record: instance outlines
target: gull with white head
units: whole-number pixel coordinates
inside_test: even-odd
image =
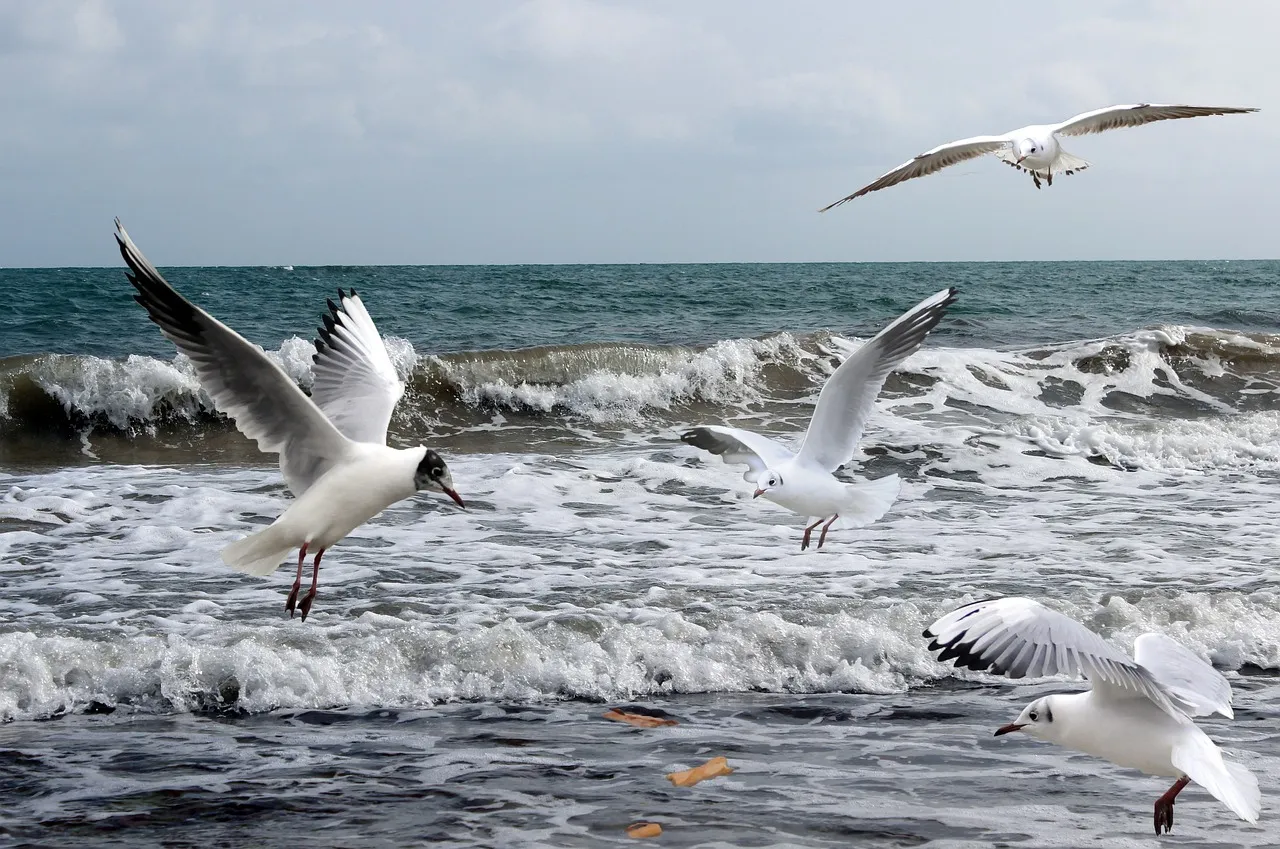
[[[699,426],[682,434],[683,442],[723,457],[726,462],[747,464],[744,479],[757,484],[753,497],[762,497],[807,518],[818,518],[805,528],[801,549],[808,549],[812,531],[825,520],[817,545],[821,549],[831,525],[841,517],[858,526],[876,521],[889,509],[899,493],[900,482],[896,474],[856,484],[845,484],[832,474],[851,460],[886,378],[901,362],[916,351],[956,297],[957,289],[949,288],[932,295],[894,321],[845,360],[825,382],[808,429],[796,453],[772,439],[746,430],[721,426]]]
[[[1174,798],[1192,780],[1249,823],[1258,820],[1261,798],[1256,778],[1244,767],[1225,761],[1218,746],[1196,725],[1192,718],[1217,713],[1232,719],[1230,684],[1222,675],[1183,646],[1158,633],[1145,633],[1136,639],[1132,658],[1071,618],[1028,598],[1008,597],[968,604],[936,620],[924,633],[931,651],[941,650],[939,661],[953,660],[957,666],[1018,678],[1055,675],[1084,676],[1093,687],[1085,692],[1044,696],[1025,707],[1015,721],[996,730],[998,736],[1017,731],[1150,774],[1177,778],[1171,788],[1154,802],[1154,826],[1157,834],[1172,830]]]
[[[292,617],[296,606],[305,621],[317,593],[318,571],[324,551],[389,506],[422,490],[442,492],[463,507],[443,458],[424,446],[397,450],[386,446],[386,434],[391,415],[404,390],[376,327],[355,291],[339,293],[339,303],[330,300],[313,357],[314,385],[309,398],[265,352],[177,293],[138,249],[117,218],[117,240],[139,302],[162,331],[191,360],[202,387],[245,436],[255,441],[262,452],[279,454],[282,474],[297,500],[267,528],[227,546],[221,558],[234,569],[258,576],[268,575],[298,547],[297,575],[285,606]],[[304,561],[309,551],[315,552],[310,591],[298,602]]]
[[[1257,112],[1255,107],[1211,107],[1153,104],[1132,105],[1118,105],[1083,113],[1057,124],[1029,125],[1001,135],[978,136],[948,143],[924,152],[853,193],[819,210],[823,212],[869,193],[890,187],[911,179],[932,174],[946,167],[987,154],[994,154],[1008,164],[1031,174],[1036,188],[1040,189],[1042,180],[1051,186],[1055,174],[1070,175],[1089,167],[1090,163],[1063,150],[1058,136],[1080,136],[1164,120]]]

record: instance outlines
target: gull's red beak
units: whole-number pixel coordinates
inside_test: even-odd
[[[455,490],[444,487],[443,491],[461,508],[465,509],[465,505],[463,501]]]
[[[1016,164],[1020,164],[1027,158],[1026,155],[1022,155],[1024,156],[1019,156],[1016,160]]]
[[[1012,723],[1001,727],[995,731],[994,736],[1001,736],[1009,733],[1018,731],[1025,726],[1022,724]]]
[[[764,489],[756,489],[753,494],[753,498],[757,498],[766,492]]]

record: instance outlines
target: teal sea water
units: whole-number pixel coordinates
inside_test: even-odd
[[[708,344],[724,339],[827,329],[855,335],[868,332],[946,282],[965,291],[940,335],[976,345],[1029,345],[1126,333],[1156,322],[1261,331],[1275,331],[1279,261],[1199,261],[1185,262],[934,263],[332,267],[177,268],[166,271],[176,286],[212,313],[269,348],[294,335],[305,335],[338,286],[363,291],[383,332],[406,339],[424,354],[618,342],[655,345]],[[0,325],[0,356],[51,352],[119,356],[134,353],[169,358],[169,350],[121,288],[121,270],[112,268],[0,269],[0,280],[12,302]]]
[[[355,287],[382,331],[409,389],[391,424],[396,444],[427,443],[446,456],[468,511],[425,494],[390,509],[327,553],[318,604],[304,625],[283,613],[289,569],[260,580],[229,572],[217,557],[222,547],[276,517],[288,501],[278,470],[214,410],[187,365],[134,302],[122,268],[0,270],[9,306],[0,316],[0,721],[0,838],[15,846],[220,845],[253,828],[259,845],[366,846],[623,846],[630,821],[662,822],[661,846],[1147,846],[1152,802],[1168,783],[1024,739],[990,736],[1032,698],[1070,684],[1005,682],[936,663],[920,633],[935,616],[975,598],[1022,593],[1051,603],[1124,646],[1147,629],[1170,634],[1225,672],[1236,690],[1236,719],[1205,721],[1206,730],[1262,780],[1265,819],[1250,827],[1195,787],[1179,797],[1175,837],[1185,846],[1272,845],[1271,809],[1280,781],[1276,675],[1280,670],[1280,603],[1272,576],[1280,478],[1280,262],[1219,262],[212,268],[161,269],[182,293],[261,346],[307,389],[313,336],[326,296]],[[904,490],[888,515],[867,529],[836,529],[823,550],[800,552],[798,519],[752,498],[738,471],[679,442],[688,425],[731,422],[784,438],[802,431],[823,382],[849,350],[910,306],[947,285],[961,294],[937,330],[888,382],[850,476],[901,475]],[[662,775],[725,754],[735,773],[691,788],[674,788]],[[666,713],[680,725],[636,730],[601,718],[610,706]]]

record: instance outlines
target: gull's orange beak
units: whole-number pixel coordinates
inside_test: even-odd
[[[447,488],[442,489],[460,508],[465,509],[465,505],[463,501],[455,490]]]
[[[1025,726],[1022,724],[1012,723],[1001,727],[995,731],[994,736],[1000,736],[1020,730]]]
[[[753,494],[753,498],[757,498],[766,492],[764,489],[756,489]]]
[[[1028,157],[1025,155],[1021,156],[1019,156],[1016,160],[1016,164],[1020,164]]]

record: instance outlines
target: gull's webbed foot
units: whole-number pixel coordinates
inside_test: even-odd
[[[820,518],[812,524],[806,527],[802,541],[801,550],[806,550],[809,546],[812,532],[823,520]],[[818,547],[821,547],[821,538]],[[825,533],[821,536],[825,537]]]
[[[1170,832],[1173,825],[1173,810],[1176,797],[1189,781],[1189,777],[1183,776],[1164,794],[1155,801],[1154,808],[1154,828],[1157,835]]]
[[[826,523],[822,528],[817,546],[819,549],[823,546],[828,531],[836,520],[839,518],[839,514],[834,514]]]
[[[299,611],[301,615],[301,620],[305,622],[312,606],[313,601],[317,593],[313,587],[303,598],[299,607]]]

